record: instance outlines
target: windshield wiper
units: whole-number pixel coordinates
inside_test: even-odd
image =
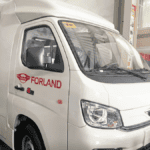
[[[145,68],[140,68],[142,69],[134,69],[137,71],[149,71],[149,70]]]
[[[133,71],[137,71],[143,73],[150,73],[150,70],[146,69],[147,68],[143,68],[141,69],[136,69]]]
[[[107,65],[103,67],[99,67],[97,71],[100,70],[98,71],[105,70],[117,70],[124,71],[135,76],[140,78],[144,80],[148,79],[147,78],[137,73],[130,70],[125,69],[118,67],[118,64],[117,63],[113,63],[108,65]]]
[[[117,63],[113,63],[111,64],[106,66],[106,69],[115,70],[119,70],[124,71],[135,76],[140,78],[144,80],[148,79],[147,78],[137,73],[130,70],[125,69],[118,67],[118,64]]]
[[[148,79],[147,78],[135,72],[121,68],[118,67],[117,70],[120,70],[125,71],[131,74],[144,80]]]

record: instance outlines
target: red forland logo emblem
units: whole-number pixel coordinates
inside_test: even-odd
[[[60,89],[62,86],[62,82],[59,80],[48,79],[31,76],[33,77],[31,77],[24,73],[19,73],[21,74],[17,74],[17,78],[19,79],[21,83],[25,83],[29,80],[30,80],[32,85],[33,84],[39,85],[52,87]]]
[[[26,81],[30,80],[30,76],[26,75],[28,74],[20,73],[22,74],[17,74],[17,78],[19,79],[21,83],[25,83]]]

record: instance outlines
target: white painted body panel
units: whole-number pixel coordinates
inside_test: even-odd
[[[69,123],[73,124],[79,127],[82,127],[86,125],[83,118],[82,114],[81,105],[81,99],[88,100],[106,105],[108,105],[108,94],[106,90],[104,88],[103,84],[92,80],[88,78],[80,71],[71,71],[70,77],[71,75],[70,86],[70,90],[69,107]],[[95,87],[97,88],[94,88]]]
[[[135,108],[137,109],[132,109],[128,110],[120,111],[124,124],[124,126],[130,126],[139,124],[150,120],[149,116],[145,113],[150,110],[150,105],[148,105],[144,107]]]
[[[17,28],[19,27],[20,23],[15,13],[14,14],[15,8],[15,4],[12,2],[10,2],[9,5],[5,5],[5,7],[1,7],[0,25],[0,80],[1,78],[0,87],[0,121],[1,123],[0,128],[1,134],[0,139],[4,141],[6,143],[11,147],[13,146],[13,129],[11,128],[9,123],[12,123],[12,112],[13,114],[12,106],[13,94],[12,96],[9,92],[9,86],[10,72],[12,71],[11,64],[12,52],[12,48],[14,44],[14,40]],[[5,14],[2,10],[5,8],[10,10],[6,13]],[[12,74],[11,74],[12,76],[14,75]]]
[[[73,124],[69,124],[68,127],[69,134],[68,135],[69,139],[68,140],[68,150],[75,150],[80,149],[80,150],[84,149],[85,150],[92,150],[93,148],[106,149],[118,148],[122,147],[123,149],[124,150],[136,150],[144,145],[147,145],[149,142],[150,134],[149,129],[150,131],[150,127],[143,128],[135,131],[130,132],[126,132],[117,130],[112,130],[92,128],[88,126],[87,126],[80,128],[77,127],[72,125]]]
[[[146,106],[150,106],[150,94],[149,90],[150,86],[149,82],[145,83],[143,82],[141,83],[135,83],[113,84],[105,84],[104,82],[104,86],[106,90],[109,94],[109,104],[110,106],[118,108],[120,110],[128,110],[142,107]]]
[[[66,142],[67,132],[66,133],[67,127],[67,120],[61,117],[60,115],[46,107],[30,101],[24,98],[18,97],[16,97],[13,102],[14,118],[13,118],[15,121],[15,116],[17,116],[19,114],[23,114],[27,116],[30,116],[31,119],[35,121],[39,128],[43,138],[46,149],[47,150],[57,150],[61,148],[62,150],[66,150],[67,148]]]
[[[81,21],[92,22],[96,24],[101,24],[99,25],[106,26],[114,30],[114,25],[110,22],[100,16],[96,14],[76,6],[68,4],[68,3],[57,0],[53,1],[49,0],[25,0],[27,1],[21,0],[15,0],[16,8],[16,13],[21,22],[26,22],[30,20],[35,20],[33,19],[39,18],[45,16],[52,16],[64,18],[76,19]],[[36,6],[35,4],[36,2]]]

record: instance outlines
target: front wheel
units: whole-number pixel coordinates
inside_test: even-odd
[[[45,150],[45,149],[39,137],[38,132],[36,132],[36,131],[33,126],[32,127],[29,123],[23,130],[23,128],[18,131],[17,131],[18,136],[15,150]]]
[[[35,147],[31,139],[28,135],[25,135],[22,140],[22,150],[35,150],[35,148],[33,147]]]

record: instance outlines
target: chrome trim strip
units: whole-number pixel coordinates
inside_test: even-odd
[[[119,129],[127,131],[132,131],[145,127],[150,125],[150,121],[148,121],[137,125],[129,126],[124,126]]]

